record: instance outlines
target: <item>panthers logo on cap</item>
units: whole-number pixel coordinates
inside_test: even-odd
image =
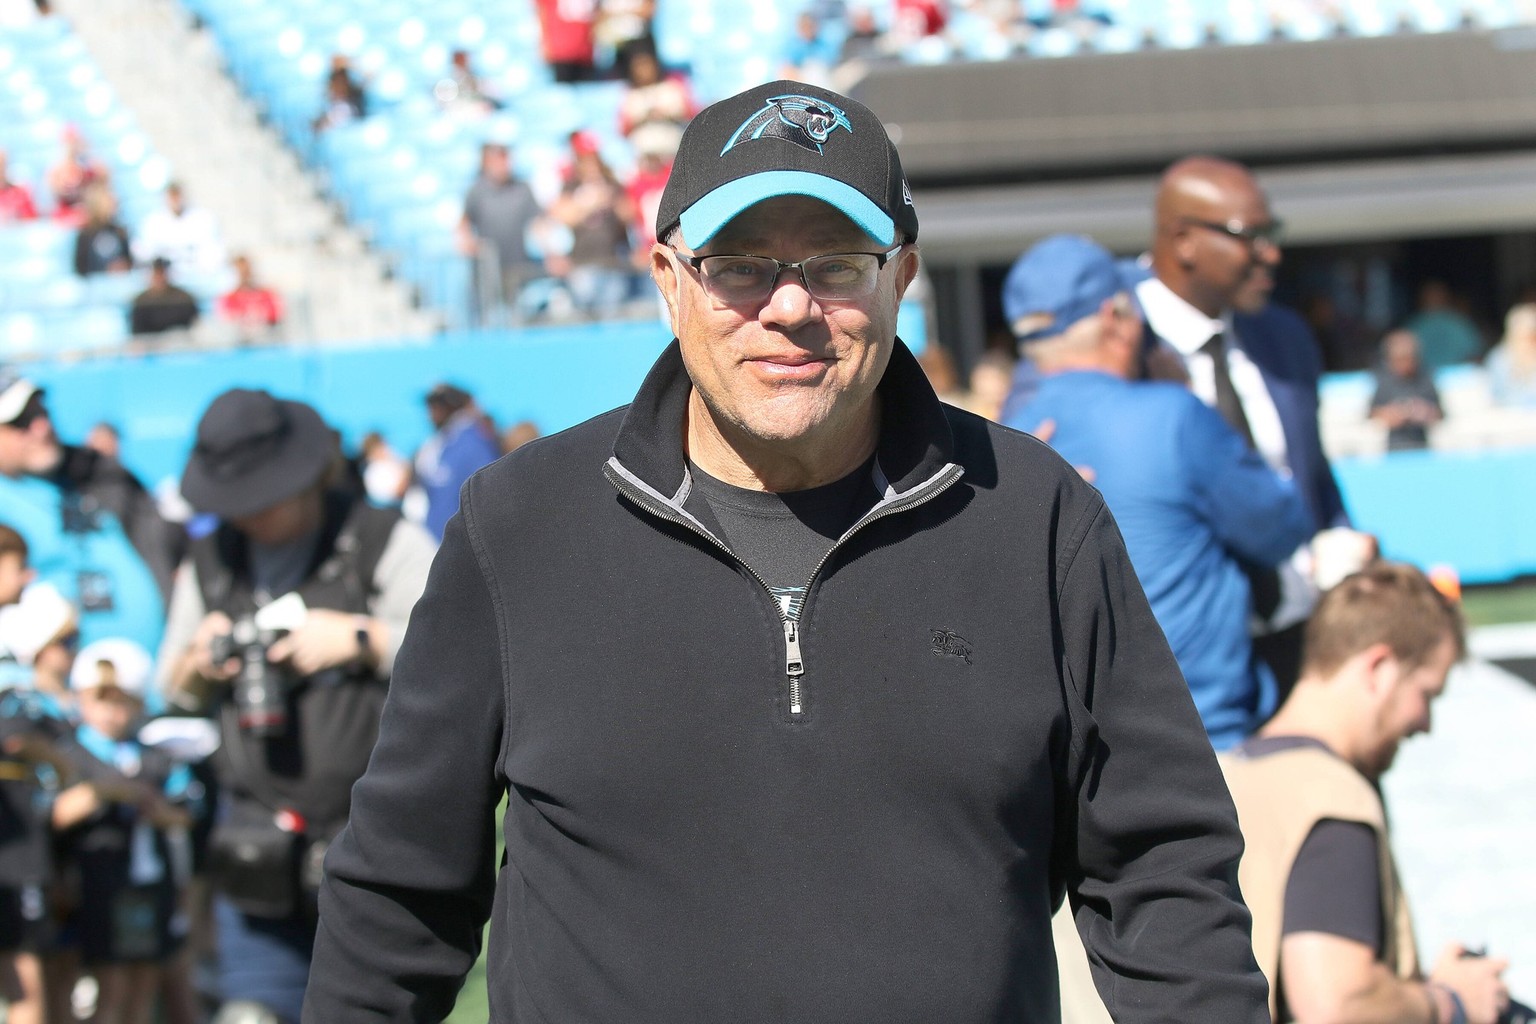
[[[853,132],[852,126],[844,111],[830,103],[803,95],[771,96],[765,105],[744,122],[733,134],[721,152],[722,156],[741,142],[766,137],[779,138],[819,154],[823,152],[823,145],[838,128]]]

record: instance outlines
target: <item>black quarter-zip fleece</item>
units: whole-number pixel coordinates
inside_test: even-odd
[[[438,1021],[447,1013],[491,919],[487,971],[493,1022],[879,1022],[1052,1022],[1058,1015],[1049,915],[1068,892],[1110,1010],[1121,1022],[1265,1022],[1266,987],[1254,964],[1234,872],[1241,847],[1231,803],[1191,701],[1099,496],[1040,442],[939,404],[910,354],[898,343],[879,391],[884,416],[875,462],[883,496],[819,567],[792,639],[768,588],[687,513],[682,421],[690,385],[674,342],[629,406],[518,450],[468,482],[397,661],[377,749],[353,797],[353,820],[330,852],[305,1022]],[[506,863],[494,863],[495,808],[505,793]],[[789,706],[797,654],[800,709]]]

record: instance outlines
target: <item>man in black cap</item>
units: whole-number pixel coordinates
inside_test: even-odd
[[[1099,496],[1041,443],[941,404],[894,330],[899,302],[918,270],[917,219],[896,152],[878,118],[855,101],[809,85],[778,81],[716,103],[689,123],[658,214],[650,266],[677,335],[628,407],[519,449],[469,480],[404,643],[370,769],[355,789],[351,821],[328,855],[306,1023],[442,1020],[475,958],[489,916],[489,1017],[499,1021],[749,1022],[1054,1021],[1059,1013],[1050,927],[1052,908],[1069,896],[1107,1003],[1119,1021],[1268,1022],[1264,982],[1254,962],[1235,874],[1241,845],[1230,800],[1190,699]],[[498,870],[495,811],[504,798],[506,855]]]
[[[212,873],[222,895],[216,905],[221,963],[221,991],[231,1014],[265,1008],[254,1020],[297,1021],[314,933],[313,885],[324,847],[346,821],[351,785],[361,775],[374,742],[380,708],[411,607],[423,589],[434,545],[421,529],[328,484],[338,459],[334,435],[313,408],[260,391],[235,389],[217,396],[201,418],[181,489],[191,506],[223,520],[217,531],[196,541],[178,576],[159,664],[165,695],[183,707],[209,710],[221,724],[222,746],[215,763],[223,795],[210,849]]]

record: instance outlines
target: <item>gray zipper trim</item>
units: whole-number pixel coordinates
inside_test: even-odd
[[[670,500],[631,472],[613,455],[604,466],[604,473],[619,491],[652,514],[690,529],[711,543],[747,570],[772,598],[772,588],[758,572],[681,506],[691,489],[691,477],[687,472],[676,496]],[[834,553],[859,531],[876,520],[926,504],[961,479],[965,471],[958,464],[948,463],[932,476],[904,493],[898,495],[875,460],[872,474],[876,487],[884,496],[837,540],[816,565],[805,585],[807,605],[813,582]],[[790,618],[777,601],[770,599],[783,624],[785,647],[785,673],[788,685],[789,711],[792,719],[804,713],[801,679],[806,668],[801,651],[799,623]]]

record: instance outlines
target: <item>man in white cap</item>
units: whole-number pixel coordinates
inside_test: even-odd
[[[61,443],[50,417],[43,388],[8,369],[0,369],[0,521],[17,528],[28,544],[31,564],[41,579],[53,585],[77,610],[82,644],[108,637],[126,637],[151,650],[160,642],[172,574],[185,543],[181,527],[165,522],[144,486],[115,459],[91,448]]]
[[[306,1023],[442,1020],[473,963],[489,916],[489,1015],[493,1020],[626,1021],[1050,1022],[1058,1017],[1049,917],[1069,897],[1107,999],[1120,1021],[1268,1021],[1234,872],[1241,842],[1212,751],[1101,499],[1041,443],[941,404],[895,331],[898,304],[918,271],[918,221],[896,151],[877,116],[853,100],[809,85],[777,81],[718,102],[689,123],[658,213],[650,266],[676,335],[628,407],[522,448],[469,479],[400,654],[373,761],[355,790],[351,821],[328,855]],[[498,869],[496,807],[505,799],[506,858]]]

